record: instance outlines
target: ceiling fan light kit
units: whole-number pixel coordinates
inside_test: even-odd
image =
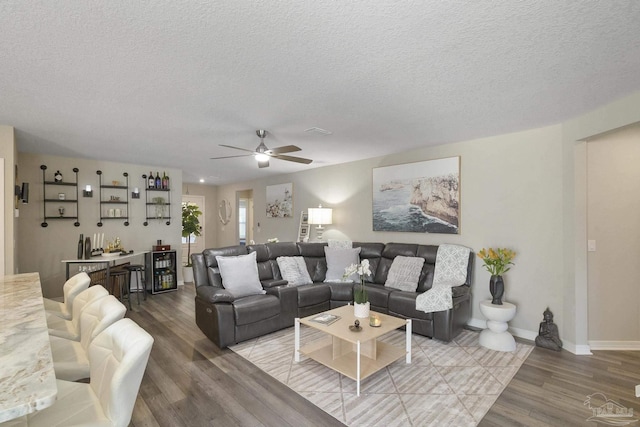
[[[270,149],[264,144],[264,139],[267,134],[267,130],[260,129],[255,132],[260,139],[260,143],[254,151],[248,149],[222,144],[220,146],[248,152],[249,154],[231,156],[215,157],[210,159],[222,159],[253,156],[256,160],[259,168],[263,168],[268,167],[270,158],[294,162],[297,163],[308,164],[313,163],[311,159],[285,155],[282,153],[289,153],[298,151],[302,151],[298,146],[292,145],[277,147]]]

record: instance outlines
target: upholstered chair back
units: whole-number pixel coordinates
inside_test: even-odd
[[[63,287],[63,292],[64,298],[63,302],[65,306],[65,311],[71,314],[75,298],[83,291],[89,288],[91,280],[89,276],[86,272],[81,272],[68,279],[65,283]]]
[[[80,332],[80,320],[83,309],[89,304],[95,300],[108,296],[109,292],[101,285],[94,285],[83,291],[75,298],[73,307],[72,322],[74,328],[76,332]]]
[[[117,321],[123,319],[126,312],[126,308],[114,295],[109,295],[102,298],[96,299],[85,307],[80,316],[80,340],[82,347],[88,352],[90,343],[103,331],[109,326],[113,324]]]
[[[144,372],[146,367],[153,342],[153,338],[132,320],[126,318],[116,322],[107,328],[94,339],[89,348],[89,357],[91,378],[90,385],[98,398],[106,417],[110,419],[114,426],[126,427],[130,422],[134,406]]]
[[[304,257],[307,269],[313,282],[322,282],[326,279],[327,266],[324,249],[328,244],[325,242],[301,242],[297,243],[299,254]]]

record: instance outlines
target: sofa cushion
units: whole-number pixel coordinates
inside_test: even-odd
[[[388,306],[389,295],[395,290],[386,287],[382,285],[370,284],[366,284],[367,297],[371,306],[386,309]]]
[[[296,286],[298,285],[311,284],[312,282],[310,277],[303,257],[299,256],[292,257],[282,256],[276,259],[282,278],[291,284]]]
[[[350,248],[346,249],[326,247],[324,248],[327,266],[327,270],[324,282],[351,282],[359,280],[359,278],[356,272],[347,278],[343,278],[346,268],[353,264],[358,264],[360,260],[359,259],[360,248]]]
[[[236,325],[242,325],[254,323],[276,316],[280,314],[280,303],[278,298],[273,295],[254,295],[239,299],[238,299],[232,303],[234,310]]]
[[[418,293],[412,292],[394,291],[389,295],[388,306],[389,313],[401,313],[403,316],[415,319],[429,320],[433,320],[433,313],[426,313],[422,311],[416,310],[415,305],[416,305],[415,301],[417,297]]]
[[[424,258],[418,257],[414,257],[396,256],[390,268],[384,286],[404,291],[413,292],[416,291],[424,262]]]
[[[265,292],[260,283],[256,261],[256,251],[247,255],[243,255],[227,257],[221,256],[216,256],[216,260],[220,271],[223,287],[233,294],[237,299],[249,295],[264,294]]]
[[[316,305],[330,301],[331,297],[331,288],[326,284],[314,284],[312,285],[305,285],[297,287],[298,293],[298,307],[306,307]]]
[[[340,301],[353,302],[353,284],[344,282],[342,283],[327,283],[331,290],[331,301]]]

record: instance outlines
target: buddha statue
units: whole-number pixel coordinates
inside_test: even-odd
[[[553,321],[553,313],[547,308],[543,314],[543,322],[540,323],[539,331],[539,335],[536,337],[535,342],[537,346],[557,351],[562,349],[563,344],[559,337],[559,333],[557,325]]]

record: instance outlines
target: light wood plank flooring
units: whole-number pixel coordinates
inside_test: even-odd
[[[220,350],[200,332],[194,321],[194,286],[188,283],[175,292],[149,296],[139,307],[133,298],[133,310],[126,314],[154,336],[155,341],[136,403],[131,425],[135,427],[154,426],[341,426],[342,424],[228,349]],[[482,421],[480,426],[515,426],[519,425],[542,426],[596,425],[585,421],[591,414],[583,403],[588,395],[598,391],[640,414],[640,399],[633,398],[635,385],[640,383],[640,352],[595,352],[595,356],[575,356],[565,351],[559,353],[536,348]]]

